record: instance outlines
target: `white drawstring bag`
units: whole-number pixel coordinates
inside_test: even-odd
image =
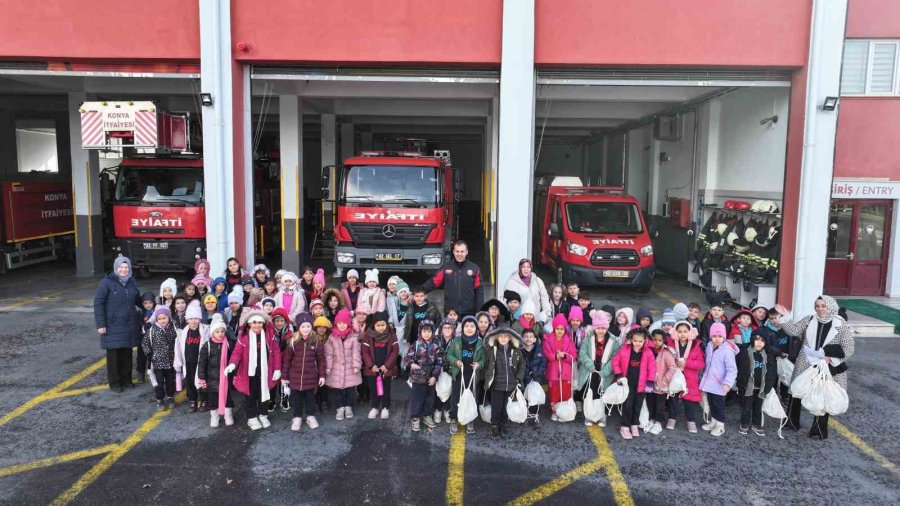
[[[682,370],[676,367],[676,370],[668,385],[667,392],[669,398],[677,395],[683,392],[685,395],[689,392],[686,384],[686,379]],[[689,341],[685,353],[685,358],[690,352],[692,342]],[[676,359],[678,357],[676,352]]]
[[[483,395],[483,399],[482,403],[478,407],[478,411],[481,418],[486,424],[491,424],[492,407],[488,402],[487,391],[485,391]]]
[[[710,407],[708,402],[707,393],[702,391],[701,404],[703,415],[703,419],[705,423],[709,423],[711,420],[710,412]]]
[[[621,410],[621,404],[623,404],[628,397],[629,391],[627,378],[623,377],[607,388],[603,394],[601,399],[604,404],[609,407],[609,414],[612,410],[612,406],[619,405]]]
[[[645,398],[643,401],[641,410],[639,416],[639,426],[645,433],[650,431],[648,430],[652,427],[652,423],[650,420],[648,406]]]
[[[462,425],[466,425],[474,421],[478,416],[478,409],[477,402],[471,388],[474,382],[474,373],[468,385],[465,385],[463,381],[461,381],[460,389],[461,389],[460,399],[458,405],[458,422]]]
[[[815,381],[820,375],[819,367],[816,365],[812,365],[797,376],[790,384],[790,392],[793,397],[802,399],[809,393]]]
[[[569,399],[558,403],[555,408],[555,413],[560,422],[569,422],[575,419],[577,412],[577,408],[574,399],[574,392],[572,391]],[[563,383],[561,378],[562,372],[562,367],[559,367],[560,398],[562,398],[564,393],[563,388]]]
[[[448,372],[442,371],[436,383],[436,395],[442,402],[446,402],[452,395],[452,378]]]
[[[506,413],[509,420],[514,423],[524,423],[528,416],[528,405],[524,395],[521,389],[517,387],[514,393],[510,397],[507,403],[506,409]]]
[[[606,408],[601,399],[600,389],[599,387],[596,397],[593,390],[590,386],[591,380],[589,376],[585,391],[585,396],[583,402],[583,413],[586,420],[595,423],[600,423],[606,420]],[[591,374],[600,374],[595,371]]]
[[[541,385],[536,381],[530,381],[526,387],[524,394],[529,407],[539,406],[545,404],[546,400],[546,395]]]
[[[787,424],[788,419],[780,400],[774,388],[766,395],[762,406],[762,410],[764,414],[781,421],[778,431],[778,435],[780,439],[784,439],[782,432],[783,427]],[[763,416],[763,425],[765,420]]]
[[[781,383],[785,385],[790,385],[794,370],[794,364],[786,358],[779,357],[776,359],[777,371],[778,377]]]
[[[810,386],[808,390],[802,398],[801,405],[811,413],[816,416],[820,416],[825,414],[825,375],[829,374],[826,368],[817,368],[813,369],[816,373],[810,381]]]
[[[849,398],[846,390],[837,383],[832,376],[828,367],[824,367],[822,374],[822,389],[825,406],[824,411],[830,415],[839,415],[845,413],[849,406]]]

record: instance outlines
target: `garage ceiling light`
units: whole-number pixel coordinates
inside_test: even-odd
[[[200,100],[202,105],[205,106],[212,106],[213,104],[213,98],[211,94],[212,93],[200,93]]]
[[[839,97],[829,96],[825,100],[822,106],[822,111],[834,111],[838,105]]]

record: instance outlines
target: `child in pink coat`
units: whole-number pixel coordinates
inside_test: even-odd
[[[620,433],[624,439],[631,439],[639,436],[639,420],[648,381],[653,381],[656,375],[655,357],[649,346],[645,346],[648,337],[646,332],[641,328],[630,330],[626,336],[626,342],[619,351],[613,361],[613,371],[618,379],[627,378],[629,391],[628,396],[622,406],[622,415]]]
[[[268,315],[258,310],[247,310],[242,313],[240,320],[240,330],[237,342],[226,369],[227,373],[237,372],[234,378],[234,388],[246,397],[246,411],[248,418],[248,426],[253,430],[269,427],[267,404],[270,399],[270,392],[281,380],[281,351]]]
[[[700,372],[705,366],[704,355],[698,330],[685,319],[676,323],[666,341],[668,347],[673,351],[676,361],[676,366],[684,373],[687,391],[669,398],[668,420],[666,426],[667,431],[675,429],[679,406],[683,406],[689,433],[697,433],[697,415],[703,412],[701,407],[702,395],[699,387],[700,383]]]
[[[362,364],[360,343],[352,329],[350,312],[342,308],[335,317],[335,325],[325,345],[326,367],[326,385],[330,388],[333,398],[333,404],[337,406],[336,420],[342,420],[353,417],[352,405],[354,388],[362,383],[361,370]]]
[[[547,360],[546,378],[549,382],[548,391],[550,396],[552,415],[550,420],[559,421],[555,413],[556,405],[560,402],[570,399],[572,395],[573,364],[577,358],[577,349],[571,337],[568,333],[568,322],[563,314],[557,314],[552,321],[552,333],[544,335],[543,350]]]

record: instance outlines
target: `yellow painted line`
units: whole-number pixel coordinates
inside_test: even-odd
[[[458,433],[451,436],[448,460],[448,471],[446,489],[446,503],[450,506],[456,506],[463,505],[464,489],[464,465],[466,441],[465,427],[462,427]]]
[[[892,473],[896,476],[900,477],[900,469],[892,462],[878,452],[864,441],[852,431],[841,423],[832,418],[829,421],[830,426],[835,429],[838,433],[859,449],[860,451],[874,460],[880,465]]]
[[[55,399],[80,395],[109,389],[109,385],[95,385],[93,386],[59,392],[47,398],[47,400],[51,399]]]
[[[97,281],[94,280],[87,283],[73,287],[70,287],[43,295],[24,299],[18,302],[0,307],[0,311],[8,309],[20,307],[40,301],[43,299],[47,299],[59,296],[72,291],[81,289],[96,285]]]
[[[604,433],[598,426],[592,426],[587,429],[597,450],[598,454],[598,461],[602,464],[613,492],[615,503],[619,506],[632,506],[635,504],[625,479],[621,472],[614,455],[608,444]]]
[[[671,297],[671,295],[666,292],[662,291],[654,291],[654,293],[660,297],[665,299],[667,300],[674,305],[674,304],[678,304],[680,301]]]
[[[118,447],[118,444],[110,444],[100,447],[78,451],[21,464],[0,468],[0,477],[8,476],[71,461],[87,458],[108,453]]]
[[[592,426],[587,429],[591,439],[597,450],[597,457],[534,489],[513,500],[508,504],[516,506],[529,506],[539,502],[562,490],[578,480],[602,469],[604,470],[613,493],[615,503],[619,506],[634,506],[634,501],[612,451],[607,442],[604,434],[599,427]]]
[[[0,427],[25,413],[44,401],[55,398],[60,393],[67,389],[106,365],[106,358],[104,357],[83,370],[37,396],[31,399],[17,408],[11,411],[0,418]]]
[[[106,456],[83,475],[68,489],[61,494],[52,502],[50,506],[62,506],[71,502],[85,489],[93,483],[114,464],[140,442],[161,423],[164,418],[173,412],[173,410],[156,411],[156,413],[120,444],[110,451]],[[184,390],[177,397],[177,403],[181,403],[185,396]]]

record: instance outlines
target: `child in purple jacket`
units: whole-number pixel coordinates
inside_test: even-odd
[[[710,325],[710,342],[707,346],[705,371],[700,383],[700,390],[706,393],[712,418],[710,422],[702,426],[703,430],[710,431],[711,435],[718,437],[725,433],[725,397],[735,384],[737,372],[735,356],[738,352],[738,346],[732,342],[726,340],[726,329],[724,324],[717,322]]]

